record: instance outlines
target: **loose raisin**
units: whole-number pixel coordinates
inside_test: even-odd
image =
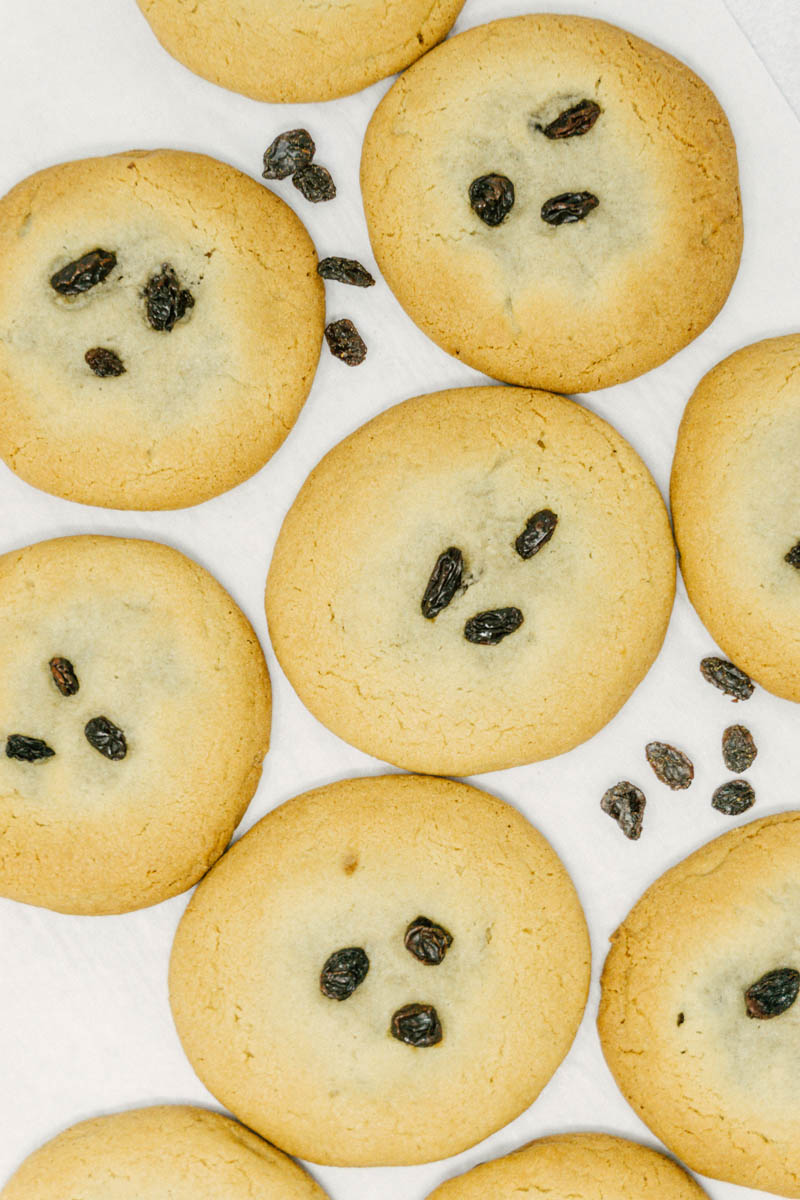
[[[800,569],[800,541],[798,541],[787,553],[784,557],[784,561],[796,568]]]
[[[491,227],[496,227],[507,217],[513,207],[515,199],[514,185],[507,177],[497,174],[489,174],[475,179],[469,186],[468,193],[471,207],[483,222]]]
[[[674,790],[689,788],[694,776],[693,764],[685,753],[668,744],[655,741],[647,744],[645,751],[647,759],[658,779]]]
[[[710,656],[703,659],[700,664],[701,673],[706,680],[725,693],[733,697],[735,701],[748,699],[754,692],[754,684],[748,675],[732,663],[717,657]]]
[[[792,968],[783,967],[767,972],[744,992],[747,1015],[752,1018],[767,1019],[780,1015],[793,1005],[800,991],[800,972]]]
[[[325,336],[331,353],[350,366],[360,365],[364,360],[367,353],[367,347],[353,322],[348,319],[341,319],[329,324],[325,329]]]
[[[424,616],[429,619],[435,618],[451,601],[461,585],[463,570],[463,554],[457,547],[449,547],[437,559],[425,590],[421,603],[421,609]]]
[[[606,791],[601,799],[601,808],[616,821],[624,835],[631,840],[636,840],[641,836],[646,798],[640,789],[628,781],[621,781]]]
[[[528,559],[537,553],[553,536],[558,519],[556,514],[547,508],[534,514],[529,518],[523,531],[517,538],[515,544],[516,552],[524,559]]]
[[[125,373],[126,369],[121,360],[113,351],[102,347],[97,347],[88,350],[84,357],[94,374],[100,377],[117,377]]]
[[[310,163],[315,153],[315,143],[306,129],[296,129],[281,133],[273,141],[264,153],[262,177],[266,179],[284,179]]]
[[[77,693],[79,689],[79,683],[73,667],[70,661],[62,657],[55,657],[50,660],[49,665],[52,677],[61,694],[68,697]]]
[[[369,960],[365,951],[359,947],[348,947],[339,950],[330,955],[323,966],[320,976],[320,989],[326,997],[339,1001],[349,998],[366,977],[369,969]]]
[[[391,1020],[391,1034],[398,1040],[415,1047],[428,1047],[440,1043],[444,1034],[436,1010],[432,1005],[413,1003],[405,1006],[394,1013]]]
[[[722,736],[722,748],[723,760],[727,769],[737,774],[741,773],[749,769],[757,755],[757,749],[750,731],[742,725],[732,725],[725,730]]]
[[[589,100],[584,100],[565,110],[545,127],[537,123],[536,128],[545,134],[549,139],[562,139],[585,134],[591,129],[602,111],[596,102]]]
[[[84,293],[105,280],[116,264],[117,259],[114,253],[98,248],[71,262],[51,276],[50,281],[51,286],[62,295],[74,295]]]
[[[582,220],[595,208],[600,204],[598,198],[590,192],[581,192],[577,193],[563,193],[549,199],[544,203],[541,209],[541,217],[547,223],[554,226],[559,226],[566,223],[572,223]]]
[[[356,260],[332,256],[319,261],[317,268],[318,274],[325,279],[365,288],[375,285],[375,280],[368,270]]]
[[[325,167],[317,164],[309,164],[295,171],[292,177],[292,181],[294,185],[308,201],[315,203],[332,200],[336,195],[336,188],[330,173]]]
[[[18,734],[8,735],[6,746],[6,753],[7,757],[27,762],[34,762],[54,756],[56,752],[41,739]]]
[[[433,922],[428,917],[418,916],[408,927],[405,933],[404,940],[405,947],[421,962],[427,965],[438,965],[443,961],[446,953],[453,941],[452,935],[443,927]]]
[[[746,811],[755,803],[755,791],[748,781],[741,779],[736,779],[719,786],[712,795],[712,806],[718,811],[730,816],[737,816]]]
[[[464,637],[473,644],[495,645],[508,635],[517,630],[523,622],[523,615],[517,607],[507,607],[494,610],[485,611],[477,614],[467,621],[464,628]]]
[[[123,759],[127,753],[127,743],[123,731],[103,715],[90,720],[86,725],[84,731],[86,738],[93,747],[106,757],[114,761]]]
[[[149,279],[144,290],[147,320],[152,328],[157,331],[171,332],[177,322],[185,316],[187,310],[194,306],[195,300],[190,291],[181,288],[175,271],[169,263],[162,263],[161,271]]]

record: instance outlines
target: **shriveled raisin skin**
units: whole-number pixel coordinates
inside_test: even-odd
[[[181,288],[175,271],[171,265],[165,262],[161,266],[161,271],[149,279],[144,290],[146,316],[149,324],[156,331],[171,332],[177,322],[183,318],[188,310],[194,306],[195,301],[190,291]]]
[[[363,362],[367,353],[367,347],[353,322],[348,319],[342,319],[331,323],[325,329],[325,336],[331,353],[349,366],[357,366]]]
[[[522,612],[517,607],[507,607],[494,610],[488,610],[477,614],[467,621],[464,628],[464,636],[470,643],[484,645],[496,645],[504,638],[518,629],[524,621]]]
[[[497,174],[489,174],[475,179],[469,186],[468,193],[471,207],[478,217],[490,227],[496,227],[501,224],[512,210],[515,200],[515,191],[513,183],[507,177]]]
[[[306,200],[315,203],[330,201],[336,197],[336,188],[330,172],[324,167],[318,164],[309,164],[294,172],[292,176],[292,183],[299,190]]]
[[[453,936],[442,926],[423,916],[418,916],[408,927],[404,936],[404,945],[415,958],[425,965],[438,965],[442,963],[449,948],[453,941]]]
[[[779,968],[766,973],[747,989],[744,994],[746,1010],[749,1017],[757,1019],[768,1019],[781,1015],[793,1005],[800,993],[800,972],[792,968]]]
[[[800,569],[800,541],[798,541],[788,552],[784,557],[784,561],[786,562],[795,568]]]
[[[448,547],[437,559],[425,590],[421,603],[421,611],[426,618],[432,620],[445,608],[449,605],[461,585],[463,572],[463,555],[458,547]]]
[[[577,222],[585,219],[588,214],[599,205],[598,197],[587,191],[576,193],[563,193],[548,199],[541,207],[541,218],[547,223],[554,226]]]
[[[103,755],[110,760],[117,761],[124,759],[127,753],[127,743],[123,731],[103,715],[89,720],[84,729],[85,735],[90,744]]]
[[[553,140],[585,135],[592,128],[601,112],[600,106],[594,101],[584,100],[565,110],[546,126],[539,125],[535,126],[548,138]]]
[[[318,274],[324,279],[364,288],[374,286],[376,281],[369,271],[358,261],[335,256],[331,256],[319,261],[317,268]]]
[[[68,296],[85,293],[98,284],[104,281],[117,263],[116,255],[112,252],[97,248],[72,261],[51,276],[50,284],[59,294]]]
[[[6,744],[6,757],[30,763],[46,759],[55,755],[55,751],[43,740],[25,735],[13,734],[8,736]]]
[[[694,777],[694,770],[692,762],[685,753],[668,744],[655,741],[647,744],[645,748],[646,757],[658,779],[674,790],[681,790],[689,787]]]
[[[558,519],[557,515],[549,509],[544,509],[534,514],[529,518],[523,531],[515,541],[515,548],[520,557],[527,560],[537,553],[552,537],[555,531]]]
[[[722,748],[723,760],[727,769],[737,774],[741,773],[749,769],[756,757],[758,752],[751,733],[747,728],[741,725],[732,725],[725,730],[722,736]]]
[[[269,180],[283,180],[310,163],[315,153],[315,144],[307,130],[301,128],[283,132],[276,137],[264,153],[262,177]]]
[[[755,802],[756,797],[754,789],[748,781],[741,779],[736,779],[719,786],[712,795],[712,807],[728,816],[737,816],[751,808]]]
[[[750,699],[754,690],[754,684],[748,675],[729,661],[714,656],[710,656],[703,659],[700,664],[700,670],[704,678],[720,690],[729,695],[736,701]]]
[[[369,959],[362,947],[345,947],[331,954],[324,964],[320,976],[320,989],[326,997],[339,1001],[347,1000],[365,979],[369,969]]]
[[[120,376],[126,372],[125,366],[115,352],[103,347],[96,347],[88,350],[84,356],[86,362],[96,376],[103,378]]]
[[[607,790],[601,799],[601,808],[616,821],[623,834],[630,840],[637,840],[642,833],[644,811],[646,804],[645,795],[640,789],[628,781],[621,781]]]
[[[419,1048],[432,1046],[442,1042],[443,1030],[436,1010],[432,1005],[413,1003],[405,1006],[394,1013],[391,1020],[391,1030],[392,1036],[408,1045]]]
[[[66,697],[74,695],[79,691],[79,681],[71,662],[65,658],[56,656],[50,660],[49,666],[52,677],[60,693]]]

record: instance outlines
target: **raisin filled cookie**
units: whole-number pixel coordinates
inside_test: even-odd
[[[272,643],[287,676],[310,711],[343,739],[380,758],[424,774],[463,775],[517,765],[560,754],[592,736],[612,718],[651,666],[665,635],[674,593],[674,549],[665,507],[650,474],[629,444],[609,425],[578,405],[555,395],[515,388],[482,387],[416,397],[381,414],[335,447],[311,473],[285,519],[269,571],[266,601]]]
[[[202,568],[172,548],[153,542],[85,535],[40,543],[0,557],[0,657],[4,666],[0,698],[0,895],[69,913],[115,913],[148,906],[190,888],[222,853],[256,788],[269,741],[270,683],[262,652],[254,632],[227,592]]]
[[[74,501],[118,508],[160,509],[192,505],[233,487],[261,468],[286,437],[311,387],[322,341],[324,297],[313,245],[298,217],[275,194],[228,165],[198,154],[162,150],[133,152],[61,164],[25,179],[0,201],[0,455],[27,483]]]
[[[797,1104],[797,1065],[800,1041],[800,812],[790,812],[749,823],[712,841],[658,879],[643,896],[614,935],[603,975],[603,991],[598,1023],[605,1057],[624,1095],[657,1136],[694,1171],[729,1182],[790,1197],[800,1197],[797,1147],[800,1142],[800,1117]]]
[[[198,1076],[226,1107],[252,1128],[288,1152],[313,1161],[343,1166],[416,1164],[457,1153],[506,1123],[531,1104],[569,1049],[585,1004],[589,975],[589,942],[580,903],[560,861],[546,840],[511,806],[461,783],[394,774],[339,782],[295,798],[270,813],[232,847],[196,891],[177,931],[170,966],[170,998],[179,1035]]]
[[[378,106],[365,138],[361,175],[366,214],[375,257],[387,281],[410,316],[440,347],[501,380],[571,392],[604,387],[632,378],[668,359],[707,327],[724,303],[738,269],[742,237],[735,145],[726,117],[708,87],[682,62],[617,27],[593,19],[553,14],[533,14],[480,26],[451,38],[404,74]]]
[[[208,1200],[251,1200],[256,1196],[271,1200],[326,1200],[326,1193],[295,1163],[236,1122],[208,1110],[186,1106],[157,1106],[96,1118],[70,1127],[27,1158],[0,1193],[1,1200],[63,1200],[67,1196],[86,1200]]]

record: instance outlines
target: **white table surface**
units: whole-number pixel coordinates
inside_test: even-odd
[[[593,984],[586,1016],[570,1054],[536,1103],[513,1123],[458,1158],[415,1168],[311,1170],[335,1200],[421,1200],[440,1181],[542,1134],[596,1128],[658,1144],[620,1095],[602,1059],[594,1024],[607,938],[650,881],[697,846],[741,822],[798,805],[799,709],[759,689],[748,703],[735,705],[700,678],[698,660],[715,650],[680,585],[666,645],[649,675],[616,719],[588,743],[557,760],[480,777],[480,785],[517,805],[552,842],[572,873],[588,915],[594,954]],[[173,146],[210,153],[259,178],[263,150],[279,130],[306,125],[339,186],[335,202],[311,207],[287,182],[274,187],[307,223],[320,253],[358,257],[374,270],[358,190],[358,159],[364,128],[388,81],[329,104],[277,106],[250,101],[195,78],[160,48],[132,0],[0,0],[0,191],[51,162],[135,147]],[[187,900],[185,895],[145,911],[118,917],[70,917],[0,900],[0,1182],[38,1145],[64,1127],[88,1116],[156,1102],[192,1102],[218,1107],[191,1071],[174,1033],[167,1000],[166,969],[172,937]],[[253,621],[268,656],[274,691],[273,749],[240,833],[281,801],[322,782],[387,769],[326,732],[302,707],[277,666],[269,646],[261,599],[268,560],[282,517],[309,470],[329,447],[377,412],[416,393],[484,381],[482,376],[441,352],[413,326],[381,281],[368,292],[328,284],[329,319],[352,316],[371,348],[363,367],[348,369],[324,350],[312,392],[295,429],[274,459],[251,480],[213,501],[181,512],[112,512],[59,500],[27,486],[0,463],[0,553],[49,536],[89,532],[149,537],[173,544],[213,571]],[[800,188],[800,129],[787,97],[800,109],[796,72],[797,0],[579,0],[579,11],[626,26],[684,59],[710,83],[729,115],[739,148],[746,237],[741,269],[727,305],[708,331],[668,363],[635,381],[581,399],[617,426],[642,454],[665,495],[677,428],[685,402],[701,376],[721,358],[747,342],[800,329],[797,217]],[[759,799],[738,823],[711,810],[710,792],[728,776],[720,757],[720,732],[733,721],[749,725],[760,749],[750,775]],[[641,841],[629,843],[598,806],[603,790],[622,777],[638,782],[649,796]],[[691,790],[674,794],[656,781],[644,759],[643,745],[656,737],[689,751],[697,770]],[[533,0],[467,0],[456,29],[534,9]],[[766,1195],[714,1181],[703,1181],[714,1200]],[[575,11],[575,0],[549,0],[553,11]]]

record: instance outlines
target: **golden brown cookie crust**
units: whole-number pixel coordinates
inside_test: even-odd
[[[708,87],[679,60],[619,28],[593,19],[552,14],[532,14],[473,28],[448,40],[403,75],[379,104],[365,137],[361,171],[365,209],[374,252],[384,277],[409,315],[443,349],[498,379],[571,393],[623,382],[663,362],[705,329],[724,303],[739,266],[742,232],[735,145],[726,117]],[[468,193],[471,182],[489,174],[505,175],[515,185],[515,205],[501,225],[489,227],[471,210]],[[556,227],[544,222],[539,210],[550,197],[586,191],[599,198],[599,205],[582,220]],[[585,134],[551,141],[541,130],[563,111],[585,99],[599,105],[601,114]]]

